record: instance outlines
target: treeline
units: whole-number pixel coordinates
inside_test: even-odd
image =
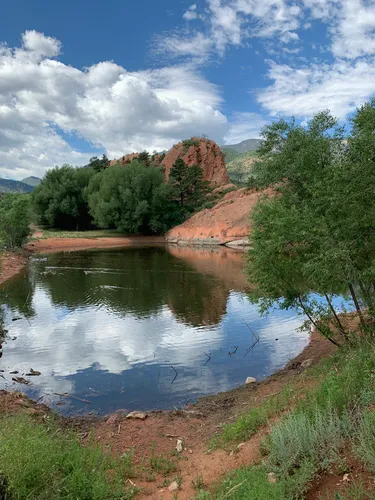
[[[249,257],[248,272],[250,281],[256,285],[252,297],[266,312],[278,300],[283,308],[298,307],[304,311],[315,328],[335,342],[334,330],[339,332],[343,340],[350,340],[354,325],[346,324],[334,307],[334,294],[340,294],[350,298],[357,312],[363,332],[373,331],[372,327],[375,311],[375,99],[357,110],[351,120],[351,131],[348,137],[329,112],[318,113],[306,126],[297,125],[294,120],[288,121],[282,120],[265,127],[262,134],[263,142],[259,152],[260,159],[253,167],[259,188],[273,187],[273,194],[260,199],[252,214],[253,226],[251,237],[252,250]],[[317,292],[324,300],[319,299],[310,292]]]
[[[100,159],[94,157],[86,167],[75,168],[70,165],[64,165],[48,171],[40,184],[32,194],[32,209],[38,225],[69,230],[83,230],[95,227],[102,228],[112,228],[128,234],[161,234],[183,221],[194,211],[200,208],[205,201],[210,186],[203,179],[203,171],[199,166],[187,166],[182,159],[178,159],[171,169],[169,179],[166,183],[164,168],[155,165],[147,152],[143,152],[127,166],[114,165],[109,167],[109,162],[105,155]]]

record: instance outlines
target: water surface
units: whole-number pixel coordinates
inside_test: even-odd
[[[32,258],[28,269],[0,290],[3,307],[4,327],[9,331],[0,363],[5,378],[0,380],[0,387],[26,392],[67,414],[88,413],[106,414],[121,408],[132,409],[166,409],[183,407],[188,400],[193,401],[200,396],[227,390],[244,383],[247,375],[262,379],[281,367],[307,345],[307,334],[296,331],[302,322],[296,313],[276,310],[267,317],[261,318],[256,307],[247,300],[247,280],[243,273],[245,264],[243,253],[224,248],[204,249],[172,247],[128,247],[123,249],[77,252],[39,255]],[[20,377],[31,369],[41,371],[40,377],[28,377],[32,383],[29,387],[12,381],[11,371],[18,371]],[[91,402],[87,404],[77,399],[62,397],[55,393],[72,395]],[[251,351],[247,352],[258,335],[260,340]]]

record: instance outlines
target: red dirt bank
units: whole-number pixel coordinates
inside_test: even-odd
[[[233,243],[233,245],[244,245],[248,244],[248,238],[251,228],[250,214],[259,197],[265,193],[244,188],[227,193],[213,208],[200,211],[182,224],[171,229],[166,235],[166,239],[169,243],[192,244],[224,244]]]

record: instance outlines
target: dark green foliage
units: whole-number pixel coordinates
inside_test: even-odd
[[[146,151],[144,151],[140,153],[137,159],[138,159],[138,162],[141,163],[146,164],[144,165],[149,166],[151,161],[150,154]]]
[[[276,300],[282,298],[282,307],[301,307],[312,322],[319,323],[319,330],[331,338],[330,324],[333,319],[345,340],[348,334],[339,322],[332,307],[331,294],[344,292],[352,298],[359,314],[363,303],[373,315],[375,302],[373,283],[375,279],[375,232],[373,228],[375,217],[375,205],[372,200],[375,189],[375,137],[372,132],[375,128],[375,100],[358,110],[353,120],[353,130],[347,141],[336,120],[327,112],[316,115],[305,127],[282,120],[263,129],[263,142],[259,151],[260,159],[252,168],[258,184],[263,187],[272,186],[280,194],[261,199],[253,213],[252,249],[249,259],[249,278],[258,286],[252,297],[261,303],[263,310],[267,310]],[[324,306],[311,300],[308,295],[311,290],[324,294],[328,303]]]
[[[202,168],[196,165],[189,166],[180,158],[176,160],[176,161],[170,171],[169,184],[173,190],[174,195],[179,202],[182,208],[185,212],[190,213],[199,208],[205,201],[210,188],[208,182],[203,180],[203,172]]]
[[[198,139],[190,138],[192,139],[187,139],[182,141],[182,144],[183,142],[185,153],[191,146],[195,146],[195,147],[199,146],[199,141]]]
[[[30,233],[30,195],[22,194],[0,194],[0,249],[6,248],[9,249],[13,249],[22,246],[25,242]]]
[[[110,161],[109,160],[105,154],[104,155],[103,153],[102,158],[94,157],[90,158],[89,165],[88,163],[87,167],[91,167],[95,172],[99,172],[103,170],[109,166],[110,165]]]
[[[115,228],[125,233],[136,234],[143,234],[162,233],[180,221],[177,205],[171,201],[171,188],[164,184],[164,176],[161,170],[155,167],[148,167],[136,160],[127,167],[110,167],[93,178],[87,191],[91,213],[97,225],[103,228]]]
[[[32,194],[33,206],[37,221],[40,225],[63,229],[71,229],[82,230],[92,227],[92,218],[89,213],[86,190],[91,178],[95,175],[95,171],[91,168],[75,168],[69,165],[63,165],[61,168],[57,167],[47,172],[41,183]]]

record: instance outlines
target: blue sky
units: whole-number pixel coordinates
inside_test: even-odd
[[[182,0],[107,0],[50,2],[45,0],[16,0],[2,6],[0,28],[0,176],[20,179],[28,175],[43,175],[46,169],[65,162],[77,165],[85,164],[90,156],[104,152],[113,158],[132,151],[166,149],[179,140],[195,135],[206,134],[221,144],[258,136],[262,126],[279,117],[295,116],[303,122],[320,110],[329,109],[343,122],[362,103],[375,94],[375,0],[198,0],[194,3]]]

